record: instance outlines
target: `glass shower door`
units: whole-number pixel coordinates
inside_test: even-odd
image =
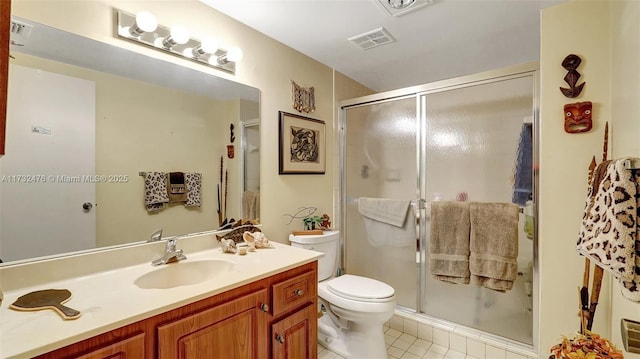
[[[345,242],[345,266],[348,273],[377,279],[392,286],[395,290],[398,305],[416,310],[418,266],[416,262],[416,241],[394,242],[395,238],[386,237],[380,233],[367,233],[363,217],[358,210],[358,201],[361,197],[384,198],[416,201],[418,194],[417,151],[417,109],[416,96],[374,103],[346,109],[344,136],[345,148],[343,174],[346,203],[343,226]],[[407,219],[416,222],[412,217]]]
[[[532,76],[527,76],[426,94],[421,98],[426,136],[424,166],[423,198],[428,202],[439,201],[512,202],[517,155],[522,132],[532,122],[534,82]],[[429,255],[425,256],[422,306],[421,311],[429,315],[532,345],[532,283],[533,239],[524,232],[524,215],[520,214],[518,246],[518,276],[512,289],[502,293],[472,284],[468,285],[446,283],[435,279],[429,272]],[[425,246],[429,249],[429,219],[426,220]],[[530,148],[526,154],[531,161],[532,152]]]

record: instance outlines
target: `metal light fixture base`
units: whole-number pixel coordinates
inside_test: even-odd
[[[166,39],[170,34],[170,29],[160,24],[154,32],[145,32],[139,36],[135,36],[129,31],[130,27],[134,25],[136,20],[135,15],[119,10],[117,10],[117,33],[119,37],[138,43],[143,44],[161,51],[173,54],[182,58],[187,59],[231,74],[235,74],[236,68],[236,63],[232,61],[221,62],[217,60],[226,57],[227,51],[224,49],[219,49],[213,54],[205,54],[198,56],[189,56],[185,55],[185,49],[193,49],[200,45],[200,42],[191,38],[184,44],[176,44],[170,48],[157,44],[161,44],[163,40],[157,41],[157,39]],[[191,50],[186,53],[193,53]]]

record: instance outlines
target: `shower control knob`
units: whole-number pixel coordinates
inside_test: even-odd
[[[260,310],[266,313],[269,311],[269,305],[265,303],[262,303],[260,306]]]
[[[284,343],[284,337],[282,335],[278,334],[276,334],[275,339],[278,342],[282,344]]]
[[[298,296],[302,296],[304,294],[304,290],[300,289],[296,289],[295,291],[294,289],[294,294]]]

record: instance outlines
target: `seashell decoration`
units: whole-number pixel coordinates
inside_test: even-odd
[[[220,242],[224,239],[232,239],[236,243],[241,243],[244,241],[243,237],[243,233],[248,231],[252,233],[255,232],[260,232],[260,228],[250,225],[244,225],[233,230],[221,236],[216,235],[218,242]]]
[[[245,233],[241,236],[245,241],[251,245],[252,244],[257,248],[273,248],[273,245],[270,243],[268,238],[261,232],[253,232],[255,233],[243,232]],[[248,239],[249,241],[246,240]]]
[[[222,239],[220,242],[221,249],[223,253],[236,253],[236,246],[235,242],[231,239]]]

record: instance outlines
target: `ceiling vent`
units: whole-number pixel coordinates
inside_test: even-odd
[[[371,31],[348,38],[348,40],[352,42],[362,49],[366,50],[375,47],[390,43],[396,41],[387,30],[381,27]]]
[[[398,17],[414,11],[419,9],[425,6],[432,4],[434,0],[416,0],[409,6],[402,8],[394,8],[388,0],[377,0],[377,3],[390,15]]]

